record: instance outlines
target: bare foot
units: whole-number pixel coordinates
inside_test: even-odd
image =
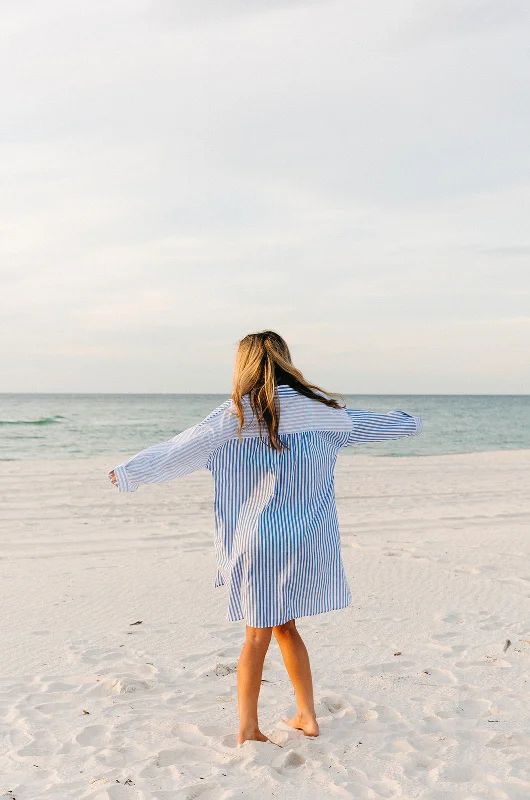
[[[283,717],[283,721],[292,727],[296,729],[302,730],[305,735],[315,737],[319,735],[319,727],[315,717],[308,716],[298,713],[294,717],[289,719]]]
[[[248,731],[240,731],[238,735],[238,745],[242,744],[246,741],[254,741],[269,742],[273,744],[276,744],[262,733],[259,729]],[[275,745],[280,747],[280,745]]]

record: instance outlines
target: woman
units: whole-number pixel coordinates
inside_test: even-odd
[[[297,630],[294,619],[349,606],[351,597],[342,562],[334,492],[334,466],[340,447],[420,434],[423,420],[396,409],[386,414],[345,408],[329,394],[305,380],[301,372],[294,367],[286,341],[272,330],[247,335],[240,341],[236,356],[232,396],[201,422],[165,442],[150,447],[113,469],[108,476],[120,492],[135,491],[140,485],[164,481],[204,468],[212,471],[215,487],[215,527],[214,542],[218,568],[215,586],[228,586],[228,620],[246,620],[246,638],[238,664],[239,745],[248,740],[269,741],[258,726],[258,700],[264,660],[273,633],[277,641],[296,695],[297,713],[285,722],[311,736],[318,736],[319,729],[315,714],[311,671],[307,650]]]

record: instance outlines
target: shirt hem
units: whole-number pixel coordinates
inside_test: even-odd
[[[255,624],[254,619],[246,620],[246,624],[250,627],[263,628],[272,627],[284,624],[293,619],[300,619],[305,617],[314,616],[332,611],[340,610],[348,607],[352,605],[351,596],[347,601],[336,604],[301,614],[300,613],[286,612],[282,615],[273,618],[265,624]],[[228,612],[226,620],[234,622],[246,619],[244,614],[238,615]]]

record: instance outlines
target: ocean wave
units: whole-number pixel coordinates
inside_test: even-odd
[[[64,417],[60,415],[56,415],[52,417],[41,418],[34,420],[0,420],[0,426],[5,425],[42,425],[53,424],[61,421]]]

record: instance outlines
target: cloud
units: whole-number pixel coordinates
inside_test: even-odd
[[[5,391],[38,386],[41,390],[218,391],[228,389],[234,344],[248,331],[272,326],[288,337],[308,376],[320,375],[339,390],[376,391],[459,391],[530,390],[529,361],[514,343],[524,330],[530,283],[527,224],[529,199],[528,106],[522,100],[527,76],[526,5],[509,2],[417,3],[407,0],[292,2],[90,3],[44,2],[0,4],[0,20],[5,34],[0,66],[11,78],[0,113],[1,318]],[[484,349],[490,353],[489,373],[474,371]]]
[[[220,3],[215,0],[195,0],[191,2],[185,2],[175,3],[170,0],[156,0],[150,7],[148,13],[149,18],[159,21],[165,24],[180,25],[192,22],[197,22],[209,25],[213,23],[238,17],[255,14],[269,14],[277,10],[295,9],[299,7],[305,7],[321,3],[332,6],[334,0],[226,0]]]
[[[487,247],[481,249],[484,254],[504,259],[507,257],[530,257],[530,245],[502,245],[495,247]]]
[[[520,25],[530,19],[530,8],[524,0],[458,0],[435,0],[422,4],[422,9],[405,35],[406,43],[428,43],[432,44],[433,40],[446,40],[456,36],[471,37],[492,31],[497,39],[500,29]]]

